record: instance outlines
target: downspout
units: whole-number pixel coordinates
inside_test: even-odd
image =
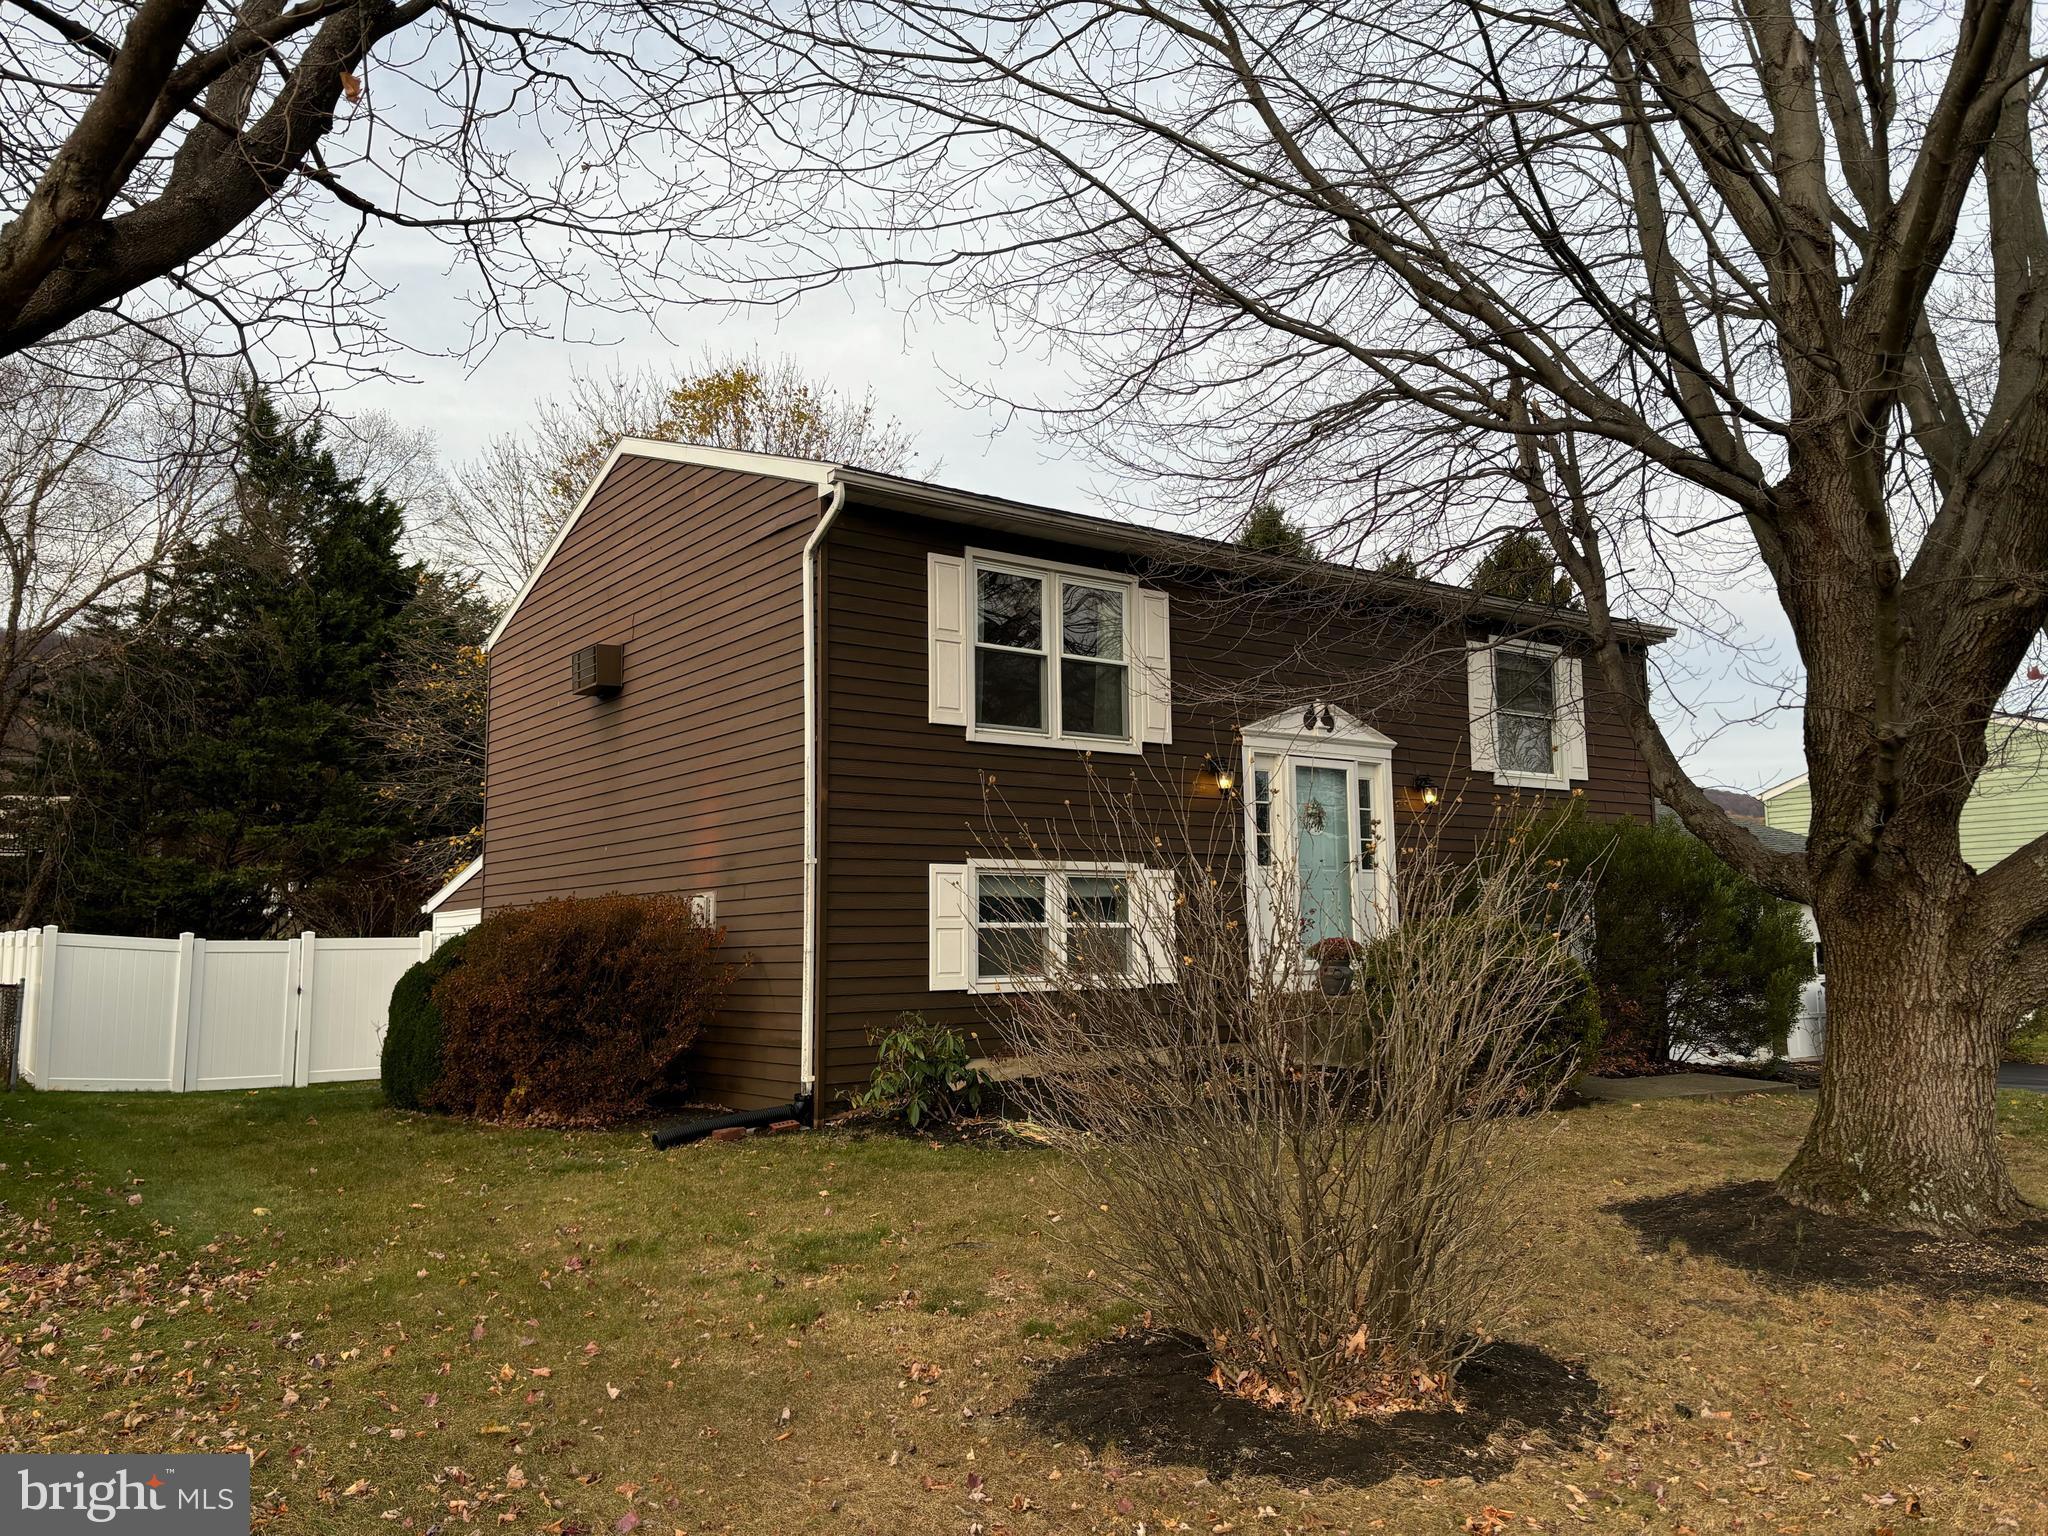
[[[818,1015],[817,994],[819,906],[820,898],[818,719],[820,679],[816,580],[817,556],[846,499],[846,487],[834,469],[825,506],[803,549],[803,847],[800,1033],[800,1095],[809,1099],[815,1113],[822,1100],[816,1083]]]

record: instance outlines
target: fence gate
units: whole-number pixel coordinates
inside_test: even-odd
[[[289,940],[207,941],[185,933],[175,940],[69,933],[51,927],[0,933],[0,994],[13,993],[20,1021],[13,1050],[21,1078],[43,1089],[221,1090],[376,1078],[392,987],[407,967],[430,954],[434,938],[321,938],[310,932]]]

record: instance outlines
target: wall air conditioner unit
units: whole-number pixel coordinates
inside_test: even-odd
[[[623,647],[615,644],[592,644],[579,649],[572,654],[572,693],[586,696],[609,697],[619,692],[622,686],[623,664]]]

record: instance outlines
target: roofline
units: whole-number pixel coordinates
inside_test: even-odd
[[[1808,782],[1809,775],[1805,772],[1767,789],[1757,792],[1756,798],[1766,802],[1786,792],[1804,785]]]
[[[910,478],[820,461],[627,437],[612,449],[485,641],[486,651],[496,644],[620,458],[630,456],[710,468],[736,470],[813,485],[822,499],[837,485],[865,502],[896,503],[913,514],[1120,552],[1179,559],[1213,569],[1225,553],[1231,564],[1293,575],[1334,579],[1388,598],[1437,609],[1462,610],[1483,618],[1530,628],[1562,628],[1584,633],[1588,627],[1586,616],[1540,604],[1485,596],[1452,584],[1372,572],[1345,565],[1248,552],[1229,542],[932,484]],[[1616,619],[1613,629],[1624,641],[1647,645],[1676,636],[1673,627]]]
[[[839,467],[819,462],[758,453],[626,437],[613,447],[484,642],[483,650],[490,650],[503,634],[621,457],[632,456],[709,468],[732,469],[816,484],[822,497]]]
[[[2030,716],[2012,712],[1993,711],[1986,727],[1999,725],[2039,732],[2048,732],[2048,722]],[[1782,794],[1807,784],[1811,775],[1807,773],[1803,773],[1757,793],[1756,798],[1766,802]]]
[[[475,875],[481,873],[484,862],[483,854],[465,866],[421,906],[420,911],[424,914],[431,914],[440,908],[443,903]]]

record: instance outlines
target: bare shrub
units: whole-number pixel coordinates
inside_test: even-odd
[[[1096,1272],[1164,1325],[1201,1338],[1213,1356],[1217,1386],[1325,1421],[1455,1400],[1456,1374],[1519,1289],[1510,1178],[1499,1144],[1506,1115],[1546,1104],[1564,1078],[1586,979],[1572,952],[1585,901],[1536,839],[1508,830],[1461,866],[1421,840],[1399,851],[1399,924],[1366,913],[1358,976],[1348,996],[1326,996],[1303,966],[1295,901],[1273,902],[1271,942],[1250,944],[1242,862],[1234,846],[1198,849],[1196,834],[1158,836],[1155,806],[1140,830],[1137,792],[1097,797],[1068,827],[1030,832],[1031,857],[1129,861],[1173,870],[1173,903],[1131,902],[1134,943],[1171,952],[1171,979],[1147,985],[1102,985],[1096,971],[1053,953],[1041,987],[1008,998],[1008,1037],[1032,1068],[1016,1090],[1067,1152],[1069,1174],[1092,1216],[1080,1237]]]

